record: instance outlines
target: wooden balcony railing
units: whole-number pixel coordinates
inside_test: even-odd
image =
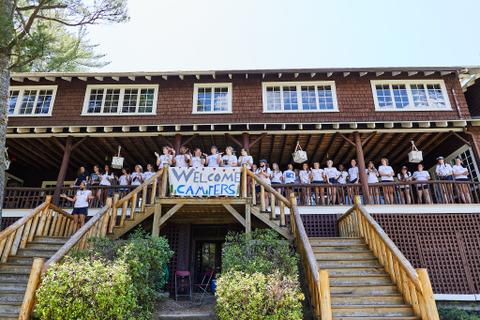
[[[360,199],[357,196],[355,205],[344,214],[338,221],[340,236],[345,237],[362,237],[378,260],[388,273],[403,295],[406,302],[412,305],[415,314],[423,320],[439,320],[439,316],[436,307],[432,289],[427,270],[414,268],[380,226],[360,203]]]

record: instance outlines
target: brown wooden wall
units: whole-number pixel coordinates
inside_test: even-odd
[[[466,93],[465,91],[465,95],[466,101],[469,107],[471,116],[474,117],[480,117],[480,80],[477,80],[472,86],[468,87]]]
[[[372,73],[361,77],[356,72],[346,77],[335,74],[331,77],[317,75],[313,78],[302,74],[297,78],[285,73],[280,80],[276,75],[266,75],[264,80],[261,75],[250,75],[247,80],[244,75],[234,75],[232,81],[227,77],[217,76],[215,81],[210,77],[198,80],[192,76],[186,76],[183,81],[176,77],[169,77],[167,81],[155,76],[151,81],[139,78],[135,81],[126,80],[116,81],[106,77],[102,82],[92,79],[88,79],[88,84],[159,84],[159,94],[156,116],[81,116],[87,83],[74,77],[71,82],[56,78],[55,82],[43,80],[36,82],[29,81],[19,82],[12,81],[11,85],[47,85],[57,84],[58,88],[52,117],[11,117],[8,124],[12,126],[70,126],[93,125],[101,126],[108,125],[148,125],[234,123],[296,123],[300,122],[305,123],[347,121],[449,120],[469,118],[469,111],[456,74],[442,76],[438,73],[428,76],[408,76],[405,72],[394,77],[385,75],[377,77]],[[380,79],[444,79],[452,107],[452,111],[424,112],[375,112],[370,80]],[[335,80],[339,108],[340,112],[270,113],[263,113],[262,98],[262,81],[304,81]],[[233,113],[214,115],[192,115],[193,85],[201,82],[233,82]],[[456,100],[452,93],[452,89],[456,90]],[[457,109],[456,102],[457,100],[460,114]]]

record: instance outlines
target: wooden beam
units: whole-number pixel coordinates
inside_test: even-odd
[[[165,215],[162,215],[160,219],[159,226],[160,227],[171,217],[180,209],[182,208],[184,204],[182,203],[177,203],[171,208],[167,211]]]
[[[355,147],[355,143],[350,139],[347,137],[342,133],[340,133],[340,136],[347,142],[351,145]]]
[[[277,161],[276,161],[280,166],[282,159],[282,158],[286,143],[287,139],[287,135],[281,135],[283,136],[281,145],[282,147],[283,148],[279,149],[280,151],[277,156]]]
[[[427,154],[432,151],[437,147],[440,145],[449,138],[453,136],[453,132],[449,132],[448,134],[438,134],[434,135],[434,138],[429,140],[428,141],[425,145],[421,146],[421,149],[420,148],[420,146],[417,146],[421,150],[425,153],[423,154]]]
[[[235,143],[238,147],[243,148],[243,144],[237,139],[230,134],[228,133],[223,134],[225,135],[226,139],[229,139]]]
[[[59,169],[57,178],[56,183],[56,185],[53,197],[53,202],[54,204],[58,204],[60,198],[60,194],[63,186],[67,171],[69,165],[70,157],[72,151],[73,143],[73,138],[69,135],[66,140],[63,157],[62,160],[61,165]]]
[[[324,135],[325,134],[320,134],[317,142],[314,149],[315,150],[313,155],[312,156],[311,160],[314,162],[315,162],[317,158],[319,158],[320,148]],[[318,157],[317,156],[318,153]]]
[[[198,132],[197,134],[196,132],[195,134],[188,138],[180,144],[183,146],[186,146],[188,144],[193,140],[199,136]]]
[[[258,137],[250,143],[250,148],[256,144],[260,141],[266,136],[267,136],[267,133],[265,132],[263,133]]]
[[[163,142],[163,145],[166,145],[170,147],[173,147],[173,145],[165,136],[161,135],[159,135],[158,138],[160,140]]]
[[[414,133],[409,133],[404,139],[405,142],[402,148],[397,146],[397,150],[392,153],[389,157],[392,160],[390,161],[393,165],[394,163],[398,163],[404,158],[399,156],[404,153],[406,154],[408,152],[404,149],[410,149],[411,147],[410,141],[415,140],[419,139],[417,138],[422,134]]]
[[[50,141],[51,141],[55,144],[63,151],[65,150],[65,146],[60,142],[58,140],[56,137],[51,137]]]
[[[364,195],[364,201],[367,205],[370,201],[370,193],[368,185],[368,179],[366,171],[366,164],[364,155],[363,150],[362,143],[360,135],[358,131],[357,131],[353,133],[353,137],[355,142],[355,146],[357,155],[357,159],[359,170],[359,176],[362,187],[362,191]]]
[[[235,208],[234,208],[229,204],[223,204],[223,205],[227,210],[228,211],[241,223],[243,227],[245,227],[247,226],[246,221]]]
[[[457,132],[453,132],[456,137],[464,143],[469,146],[471,146],[471,144],[468,140],[463,137],[458,133]]]
[[[322,166],[324,164],[328,157],[328,151],[332,146],[336,138],[338,133],[336,131],[331,137],[326,147],[326,148],[323,153],[322,160],[320,162],[320,166]]]
[[[51,153],[49,149],[41,148],[43,147],[38,147],[35,142],[31,143],[30,139],[22,139],[21,142],[22,146],[26,147],[26,150],[30,150],[32,154],[38,157],[37,161],[43,161],[47,162],[53,166],[53,167],[57,167],[60,163],[60,159],[56,157]]]
[[[370,157],[369,156],[369,160],[375,161],[379,156],[385,156],[384,152],[385,150],[384,148],[392,143],[395,138],[396,134],[391,134],[391,136],[388,142],[382,143],[378,143],[375,149],[375,153],[371,152],[374,154]]]
[[[366,145],[367,142],[377,134],[377,131],[373,131],[375,132],[370,133],[369,136],[368,136],[364,139],[362,141],[362,147]]]
[[[15,154],[17,157],[18,155],[17,160],[26,160],[27,163],[25,165],[26,167],[31,166],[41,170],[46,170],[50,169],[48,165],[47,164],[43,162],[39,162],[37,158],[36,159],[28,149],[21,145],[17,145],[13,140],[14,139],[7,139],[7,144],[9,148],[9,153],[11,154]]]
[[[269,160],[268,158],[269,163],[273,163],[274,160],[273,155],[274,148],[276,137],[276,135],[272,134],[271,136],[271,140],[269,154],[268,153],[269,158]]]
[[[76,149],[75,148],[85,141],[89,138],[89,136],[85,136],[74,144],[72,146],[72,151]]]

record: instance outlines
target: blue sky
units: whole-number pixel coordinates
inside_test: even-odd
[[[290,1],[278,0],[129,0],[130,21],[123,24],[95,26],[89,29],[91,42],[99,45],[98,51],[106,54],[110,64],[102,69],[106,71],[158,71],[193,70],[347,67],[480,65],[480,42],[478,37],[480,5],[480,0],[300,0]]]

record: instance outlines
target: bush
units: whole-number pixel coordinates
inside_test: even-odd
[[[442,320],[480,320],[480,315],[477,313],[456,308],[439,308],[439,312],[440,318]]]
[[[37,292],[37,298],[38,302],[35,309],[36,316],[45,320],[83,320],[106,319],[133,319],[137,305],[135,297],[136,291],[131,278],[124,263],[107,263],[97,260],[93,261],[84,259],[76,261],[67,258],[63,263],[52,265],[47,271]]]
[[[290,246],[288,241],[281,238],[274,230],[268,229],[259,229],[247,234],[229,233],[226,238],[222,256],[222,273],[233,271],[242,271],[248,273],[261,272],[259,273],[269,274],[276,271],[289,276],[296,277],[298,273],[298,257]]]
[[[297,280],[277,273],[272,274],[252,273],[246,273],[238,271],[231,271],[223,274],[218,280],[216,293],[217,299],[217,315],[220,320],[228,320],[232,319],[241,320],[282,320],[286,319],[293,320],[302,320],[302,306],[301,301],[305,298],[300,290]]]

